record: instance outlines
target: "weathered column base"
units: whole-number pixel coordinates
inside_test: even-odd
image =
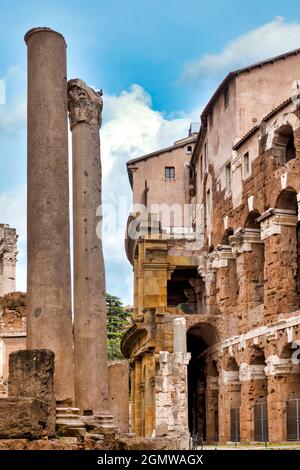
[[[114,417],[110,414],[101,413],[97,414],[80,416],[86,427],[87,436],[94,441],[102,441],[108,448],[115,445],[115,440],[117,432],[114,422]]]
[[[77,408],[68,407],[66,408],[60,407],[56,409],[56,434],[67,437],[74,437],[83,436],[86,434],[86,430],[85,425],[81,418],[79,414],[80,410]]]
[[[102,414],[98,414],[81,416],[81,419],[86,427],[87,432],[95,434],[116,434],[116,428],[114,424],[114,419],[113,415],[109,414]]]

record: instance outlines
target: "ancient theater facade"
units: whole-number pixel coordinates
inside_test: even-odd
[[[143,436],[172,436],[184,440],[190,435],[196,435],[205,442],[279,442],[300,440],[300,203],[300,51],[297,50],[230,73],[219,86],[202,113],[199,131],[168,148],[127,162],[135,202],[141,206],[129,216],[126,238],[126,251],[134,272],[134,323],[122,339],[123,353],[130,359],[131,371],[132,425],[134,433]],[[169,226],[164,217],[163,203],[182,207],[180,225],[174,211],[169,211]]]

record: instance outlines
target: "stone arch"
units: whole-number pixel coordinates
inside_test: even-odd
[[[263,348],[262,348],[258,346],[252,346],[249,357],[249,365],[265,365],[265,354]]]
[[[297,194],[296,192],[293,188],[289,187],[280,192],[277,198],[276,202],[275,207],[279,209],[290,210],[297,212],[298,208],[297,203]]]
[[[246,218],[244,226],[245,228],[258,229],[260,230],[260,224],[261,223],[257,222],[257,218],[261,215],[259,211],[255,209],[248,213],[248,214]]]
[[[229,237],[233,235],[234,233],[234,231],[232,227],[226,229],[221,240],[221,244],[224,245],[229,245]]]
[[[188,401],[189,429],[192,434],[197,434],[205,440],[209,439],[213,440],[217,434],[217,430],[216,426],[218,411],[218,371],[214,356],[209,355],[209,350],[220,342],[220,336],[215,326],[207,322],[200,322],[190,327],[187,331],[187,349],[191,356],[190,362],[188,366]]]
[[[279,164],[283,165],[289,161],[296,158],[296,151],[294,141],[294,131],[290,123],[283,124],[275,131],[273,139],[273,147]]]
[[[292,283],[290,283],[290,287],[292,286],[295,298],[295,307],[300,306],[300,223],[296,220],[294,226],[290,224],[290,227],[284,227],[286,232],[288,231],[284,238],[288,240],[288,249],[291,259],[289,262],[289,269],[292,269],[293,263],[296,267],[296,271],[292,274]],[[288,187],[280,192],[277,198],[275,206],[278,211],[291,217],[298,216],[298,210],[297,193],[294,188]],[[284,243],[283,238],[281,243]],[[294,281],[296,285],[293,285]]]
[[[266,129],[267,135],[266,145],[265,150],[272,149],[275,154],[277,154],[277,149],[280,148],[280,144],[282,144],[282,137],[280,136],[281,132],[283,135],[285,131],[291,128],[294,133],[299,127],[299,119],[294,112],[289,112],[284,114],[277,116],[276,121],[273,125],[268,125]]]
[[[232,356],[228,358],[225,368],[225,370],[230,371],[239,371],[239,367],[235,358],[235,357]]]

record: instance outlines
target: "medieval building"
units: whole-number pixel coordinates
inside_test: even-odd
[[[252,441],[282,442],[289,440],[300,440],[300,356],[297,342],[300,337],[300,135],[300,49],[227,74],[201,113],[200,131],[168,148],[128,161],[128,171],[134,202],[140,207],[129,216],[126,238],[126,252],[134,271],[134,323],[123,338],[122,348],[131,365],[132,426],[137,435],[148,436],[198,434],[205,442]]]

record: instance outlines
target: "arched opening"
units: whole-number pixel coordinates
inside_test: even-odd
[[[236,361],[234,357],[230,357],[227,362],[225,369],[226,379],[226,393],[228,397],[229,404],[229,408],[230,430],[229,438],[231,442],[240,442],[240,417],[241,395],[241,384],[239,380],[239,368]]]
[[[287,188],[279,194],[276,203],[276,208],[283,211],[283,213],[286,217],[290,216],[291,220],[283,229],[281,243],[281,252],[284,253],[284,258],[282,255],[282,265],[286,265],[291,282],[289,284],[290,294],[291,298],[290,303],[295,305],[295,308],[299,307],[300,303],[300,225],[297,221],[298,217],[298,213],[297,192],[292,188]],[[292,223],[293,216],[296,220]]]
[[[294,141],[294,136],[293,129],[291,125],[287,124],[280,127],[277,131],[275,135],[273,143],[274,145],[274,149],[280,165],[283,165],[289,161],[296,158],[296,151]]]
[[[281,352],[281,358],[285,364],[287,374],[285,379],[284,392],[285,396],[281,397],[284,402],[283,406],[286,411],[286,435],[288,441],[300,441],[300,362],[299,364],[300,356],[300,347],[295,344],[297,343],[288,343],[283,348]]]
[[[245,222],[244,235],[245,241],[251,243],[251,251],[246,251],[243,255],[243,271],[240,277],[240,283],[243,284],[243,289],[241,289],[241,294],[244,290],[247,308],[250,309],[254,308],[264,303],[264,274],[265,254],[264,243],[261,239],[261,229],[260,224],[257,219],[260,217],[259,211],[254,209],[248,215]]]
[[[260,230],[260,224],[257,220],[257,219],[260,215],[259,211],[255,210],[252,210],[248,215],[245,222],[245,228]]]
[[[216,257],[223,261],[220,263],[220,267],[217,271],[216,276],[216,302],[223,314],[227,314],[236,304],[238,293],[238,284],[236,264],[236,260],[233,254],[230,239],[234,235],[234,231],[231,227],[226,229],[222,236],[220,244],[215,248]]]
[[[249,361],[251,378],[251,397],[253,405],[253,416],[254,422],[253,437],[254,441],[261,442],[267,442],[269,438],[268,435],[268,412],[267,399],[268,397],[267,378],[265,374],[265,369],[266,365],[264,352],[262,348],[256,346],[252,348],[252,350]]]
[[[233,229],[231,228],[227,228],[229,229],[226,229],[221,240],[221,245],[229,245],[229,237],[233,235],[234,233]]]
[[[206,307],[206,299],[205,284],[202,278],[200,277],[196,268],[183,268],[177,267],[172,274],[170,279],[167,283],[167,303],[169,307],[177,307],[186,314],[205,313]]]
[[[276,204],[276,208],[280,209],[289,210],[297,212],[297,195],[296,191],[292,188],[287,188],[280,192],[280,193],[277,199]]]
[[[207,427],[209,427],[209,432],[216,436],[218,430],[211,428],[216,428],[218,417],[218,411],[217,407],[218,399],[216,399],[218,383],[218,371],[215,363],[211,361],[208,364],[205,354],[208,348],[219,342],[219,336],[214,326],[206,323],[200,323],[190,328],[187,332],[187,349],[191,354],[191,359],[188,368],[188,407],[189,427],[190,433],[206,441],[208,436]],[[208,408],[210,408],[210,415],[208,416]],[[211,407],[215,408],[212,411]]]

